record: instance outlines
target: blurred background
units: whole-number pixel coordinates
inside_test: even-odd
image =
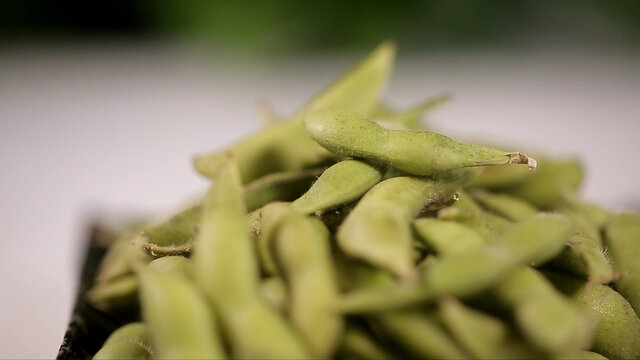
[[[255,104],[266,100],[283,117],[291,113],[385,39],[393,39],[399,44],[399,57],[384,99],[393,106],[405,107],[442,92],[452,92],[454,101],[428,115],[430,126],[453,137],[487,140],[583,160],[588,175],[581,191],[585,198],[621,211],[640,207],[639,162],[634,159],[640,120],[640,2],[579,0],[525,1],[240,1],[18,1],[0,1],[0,228],[3,234],[0,244],[0,358],[51,358],[56,354],[70,316],[88,226],[93,220],[167,214],[205,191],[208,183],[193,171],[189,162],[193,154],[220,148],[262,126]]]

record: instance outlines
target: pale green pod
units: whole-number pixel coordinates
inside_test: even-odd
[[[492,190],[497,190],[506,187],[511,186],[525,182],[528,179],[535,174],[526,167],[524,166],[500,165],[490,166],[484,167],[482,172],[469,185],[470,188],[484,188]]]
[[[292,212],[290,204],[281,202],[273,202],[261,208],[259,221],[260,233],[257,239],[257,251],[262,270],[268,275],[273,276],[279,276],[280,274],[273,255],[272,246],[275,241],[279,228],[283,220],[290,216]]]
[[[231,156],[227,162],[218,172],[205,198],[197,244],[193,257],[196,279],[210,300],[219,316],[225,336],[229,343],[233,357],[244,358],[305,358],[310,355],[299,337],[281,315],[261,298],[259,291],[259,269],[247,221],[246,209],[238,170],[234,160]]]
[[[576,161],[559,161],[542,158],[538,167],[534,173],[524,181],[519,183],[502,188],[500,190],[521,198],[530,203],[543,210],[552,209],[562,204],[565,200],[566,194],[571,194],[577,191],[582,181],[583,175],[583,169],[581,164]]]
[[[413,238],[410,221],[424,206],[435,203],[443,203],[451,199],[456,190],[469,180],[476,173],[472,170],[463,169],[432,179],[402,176],[388,179],[381,182],[369,190],[343,222],[336,235],[339,247],[347,254],[383,268],[403,279],[408,280],[414,279],[417,274],[412,260],[411,245]]]
[[[291,203],[291,207],[296,211],[302,214],[310,214],[350,202],[359,198],[378,182],[382,178],[382,173],[379,168],[358,160],[344,160],[332,166],[325,170],[306,193]]]
[[[606,228],[605,235],[606,244],[614,264],[616,270],[624,275],[613,284],[614,288],[624,296],[634,309],[636,314],[640,314],[640,215],[636,214],[622,214],[613,218]]]
[[[244,193],[247,209],[248,211],[252,211],[261,207],[273,201],[292,201],[296,199],[308,189],[322,172],[322,169],[312,169],[308,170],[296,170],[267,174],[245,185],[244,189]]]
[[[547,277],[563,292],[576,301],[580,306],[589,311],[596,317],[598,321],[595,331],[594,340],[590,350],[594,351],[610,359],[640,359],[640,320],[627,300],[621,295],[606,285],[595,284],[587,286],[586,282],[575,277],[554,273],[546,273]]]
[[[493,193],[477,190],[470,193],[475,200],[482,205],[485,209],[505,218],[512,221],[520,221],[537,214],[538,210],[536,208],[525,201],[513,196],[506,194]]]
[[[420,235],[420,239],[426,243],[429,248],[444,256],[462,252],[472,249],[482,247],[485,242],[474,230],[464,225],[454,222],[440,220],[432,218],[421,218],[415,220],[413,224],[415,230]]]
[[[127,311],[137,307],[138,285],[138,281],[135,275],[130,274],[121,276],[99,284],[94,285],[86,294],[88,301],[96,308],[105,312]]]
[[[452,359],[456,359],[467,358],[468,356],[455,342],[445,330],[436,321],[433,314],[417,310],[396,310],[382,313],[374,317],[374,321],[380,325],[385,332],[395,341],[407,349],[410,353],[419,358]]]
[[[574,275],[585,278],[591,283],[608,283],[618,278],[619,274],[615,272],[606,252],[602,246],[596,241],[581,233],[577,233],[572,235],[564,250],[558,256],[552,260],[550,264],[552,268]]]
[[[438,133],[426,131],[407,131],[386,129],[375,123],[352,113],[323,110],[309,113],[304,120],[305,129],[314,140],[338,157],[346,157],[365,158],[394,167],[409,174],[427,176],[461,168],[502,164],[527,164],[533,168],[537,165],[535,160],[520,153],[503,151],[486,147],[461,143]]]
[[[498,282],[509,271],[521,264],[543,263],[554,257],[561,251],[571,232],[571,222],[565,217],[558,215],[548,215],[542,214],[512,225],[495,243],[448,256],[438,260],[424,270],[421,282],[417,285],[405,284],[392,284],[385,286],[368,287],[352,291],[342,296],[339,302],[340,311],[347,313],[363,313],[380,311],[429,302],[443,296],[467,297],[487,289]]]
[[[286,286],[283,280],[280,277],[275,276],[264,279],[260,283],[260,293],[263,299],[272,307],[280,312],[284,312],[288,308],[289,300]]]
[[[194,278],[192,260],[181,256],[168,256],[159,258],[149,263],[146,267],[156,272],[178,275],[187,278],[192,279]]]
[[[510,225],[509,221],[499,216],[489,212],[481,210],[472,210],[468,207],[461,207],[456,204],[452,206],[444,208],[438,211],[437,218],[441,220],[454,221],[464,225],[472,229],[488,243],[494,242],[503,235],[506,230]]]
[[[570,354],[590,347],[594,325],[592,318],[560,293],[539,273],[529,267],[521,266],[509,273],[494,289],[494,294],[499,300],[513,311],[516,323],[526,338],[533,345],[551,355]]]
[[[220,359],[225,357],[220,336],[217,329],[214,316],[203,295],[190,280],[178,275],[160,273],[147,268],[137,273],[140,281],[140,300],[144,322],[148,327],[150,341],[154,350],[154,359]]]
[[[137,359],[148,359],[152,358],[151,347],[148,340],[147,329],[145,324],[137,322],[125,325],[115,330],[107,339],[101,348],[93,357],[94,360]]]
[[[440,313],[444,324],[459,344],[476,359],[504,359],[527,358],[541,358],[542,354],[529,347],[514,337],[512,329],[500,319],[466,306],[454,298],[445,298],[439,305]]]
[[[302,122],[303,115],[309,110],[327,108],[358,113],[367,116],[376,108],[379,96],[391,71],[395,55],[395,44],[386,42],[376,48],[370,55],[303,107],[291,120],[275,124],[230,146],[236,155],[242,181],[246,183],[272,172],[298,170],[316,166],[327,159],[329,154],[319,146],[306,134]],[[226,156],[224,150],[210,154],[198,156],[194,159],[194,166],[203,175],[213,177],[225,162]]]
[[[276,261],[287,283],[289,292],[289,317],[294,327],[305,341],[314,357],[323,358],[330,358],[337,348],[344,326],[342,316],[335,310],[338,291],[329,242],[329,234],[326,228],[319,220],[300,215],[290,210],[290,214],[281,222],[271,246]]]
[[[595,241],[599,246],[603,246],[603,241],[601,233],[602,228],[596,224],[591,222],[591,221],[587,214],[575,208],[565,207],[557,211],[571,218],[574,223],[575,228],[575,232],[583,234],[587,237]]]
[[[339,358],[346,359],[378,360],[387,359],[396,359],[397,357],[387,351],[384,346],[380,344],[365,331],[359,327],[352,325],[347,325],[344,333],[339,351]]]

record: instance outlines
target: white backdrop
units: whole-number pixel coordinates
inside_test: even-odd
[[[7,48],[0,55],[0,298],[0,357],[52,358],[56,353],[70,314],[87,221],[101,215],[158,214],[169,212],[205,190],[207,183],[190,168],[191,155],[221,147],[261,126],[254,104],[265,98],[283,114],[289,114],[363,55],[314,57],[241,63],[222,60],[213,53],[189,51],[166,44],[112,43],[99,45],[64,44]],[[430,115],[432,126],[450,135],[501,140],[519,147],[542,149],[553,154],[578,156],[585,162],[588,176],[582,192],[586,198],[619,209],[640,205],[640,162],[635,159],[640,131],[640,75],[638,54],[536,48],[527,50],[478,53],[440,53],[433,55],[403,55],[402,48],[394,77],[385,96],[394,105],[408,105],[444,91],[452,91],[455,101]]]

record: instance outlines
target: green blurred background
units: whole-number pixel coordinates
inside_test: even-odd
[[[393,1],[387,0],[367,1],[363,0],[349,1],[332,0],[318,1],[279,0],[273,1],[159,1],[123,0],[98,2],[82,1],[5,1],[0,2],[0,37],[9,40],[60,37],[129,36],[193,39],[240,53],[277,55],[289,53],[342,49],[368,49],[384,39],[392,38],[398,41],[403,51],[465,47],[502,46],[520,46],[529,42],[567,42],[584,46],[625,47],[637,49],[640,36],[640,1],[557,0],[485,1],[477,0]]]

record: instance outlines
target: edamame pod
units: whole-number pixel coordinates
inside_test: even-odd
[[[329,151],[340,157],[353,157],[370,159],[396,168],[409,174],[426,176],[466,167],[506,164],[527,164],[532,168],[536,168],[536,161],[521,153],[514,152],[510,153],[491,148],[461,143],[438,133],[426,131],[406,131],[385,129],[373,122],[351,113],[323,110],[310,112],[304,119],[305,129],[312,138]]]
[[[308,353],[299,337],[277,311],[269,306],[260,296],[258,267],[252,242],[250,238],[242,187],[237,166],[232,155],[228,155],[227,163],[219,170],[204,200],[199,234],[193,256],[196,278],[216,310],[220,317],[224,332],[229,342],[233,356],[241,358],[307,358]]]
[[[382,173],[380,169],[365,162],[357,160],[344,160],[332,166],[325,170],[306,193],[296,200],[292,202],[291,207],[296,211],[302,214],[310,214],[350,202],[359,198],[378,182],[382,178]]]
[[[155,357],[159,359],[219,359],[225,357],[213,314],[204,297],[189,279],[177,275],[160,273],[146,267],[137,274],[140,281],[140,299],[143,318],[148,327],[150,341],[153,347]]]
[[[140,237],[142,250],[153,257],[158,257],[176,255],[188,255],[192,244],[198,230],[198,223],[200,219],[201,211],[200,205],[196,205],[179,212],[170,218],[154,226],[143,229]]]
[[[585,309],[591,312],[598,320],[591,350],[611,359],[640,359],[640,320],[631,306],[624,297],[606,285],[595,284],[588,286],[586,282],[580,279],[565,275],[554,273],[544,273],[548,278],[563,292],[576,301]]]
[[[380,125],[388,129],[393,129],[418,130],[422,128],[421,124],[422,118],[425,113],[446,103],[451,99],[451,94],[442,94],[437,96],[429,98],[407,110],[395,112],[388,109],[386,113],[372,114],[372,118]]]
[[[398,310],[394,311],[385,312],[375,317],[374,321],[379,324],[390,337],[404,347],[414,355],[420,358],[451,359],[467,358],[468,356],[433,318],[436,314],[430,314],[422,311],[412,310]]]
[[[527,202],[516,197],[505,194],[491,193],[484,191],[477,190],[470,193],[475,200],[482,205],[485,209],[505,218],[512,221],[520,221],[536,214],[538,210]]]
[[[135,359],[148,359],[152,358],[151,347],[148,341],[146,325],[139,322],[125,325],[115,330],[107,339],[99,351],[93,356],[93,360]]]
[[[415,279],[417,275],[412,259],[411,244],[413,239],[410,222],[423,206],[435,203],[442,203],[448,201],[456,190],[469,180],[475,174],[474,170],[463,169],[443,175],[435,179],[418,178],[405,176],[390,178],[379,183],[366,193],[339,228],[337,234],[338,245],[346,253],[381,267],[401,278],[407,280]]]
[[[610,222],[606,228],[605,237],[608,250],[617,271],[625,273],[625,275],[616,281],[613,286],[624,296],[634,309],[636,314],[640,315],[640,215],[634,214],[622,214],[617,216]]]
[[[289,300],[288,298],[286,285],[280,277],[274,276],[263,280],[260,284],[260,292],[262,296],[269,305],[280,312],[284,312],[288,307]]]
[[[321,109],[328,108],[354,112],[367,115],[375,109],[381,91],[386,82],[391,70],[395,55],[395,45],[389,41],[377,47],[369,56],[303,107],[291,120],[273,125],[262,131],[242,140],[231,146],[237,158],[242,181],[246,183],[273,172],[304,169],[315,166],[327,159],[328,154],[307,135],[302,124],[302,115],[312,109]],[[194,158],[194,166],[203,175],[213,177],[226,160],[225,151],[204,155]]]
[[[527,167],[507,165],[485,166],[482,172],[469,184],[469,188],[483,188],[491,190],[498,190],[509,186],[513,186],[524,182],[536,173],[528,171]]]
[[[469,308],[454,298],[444,298],[439,305],[440,313],[444,324],[460,345],[475,358],[482,359],[504,359],[527,358],[542,358],[541,354],[527,346],[513,336],[513,330],[502,321],[488,314]]]
[[[313,356],[320,358],[330,358],[337,348],[344,326],[341,316],[335,309],[338,291],[334,271],[329,243],[329,234],[325,226],[318,220],[297,214],[290,210],[290,214],[281,222],[271,246],[277,262],[286,280],[289,291],[289,315],[293,324],[308,345]]]
[[[470,228],[455,222],[445,221],[432,218],[421,218],[414,221],[413,225],[416,232],[420,235],[420,239],[424,241],[430,249],[434,250],[437,254],[446,255],[458,253],[482,247],[486,241]]]
[[[494,293],[499,300],[512,309],[517,324],[527,339],[535,346],[551,355],[572,354],[580,350],[586,349],[590,346],[594,327],[593,321],[588,315],[557,291],[541,274],[526,266],[521,266],[509,273],[494,289]]]
[[[614,270],[606,252],[597,241],[590,238],[582,233],[577,233],[572,235],[564,250],[558,256],[552,260],[550,264],[552,268],[574,275],[585,278],[591,283],[596,283],[603,284],[608,283],[620,277]]]
[[[168,274],[172,274],[181,276],[185,278],[192,279],[194,278],[192,261],[191,260],[181,256],[168,256],[159,258],[149,263],[146,267],[156,272]]]
[[[89,302],[96,308],[106,312],[118,312],[122,311],[126,312],[137,308],[137,301],[138,281],[135,275],[129,274],[96,285],[89,290],[86,295]]]

